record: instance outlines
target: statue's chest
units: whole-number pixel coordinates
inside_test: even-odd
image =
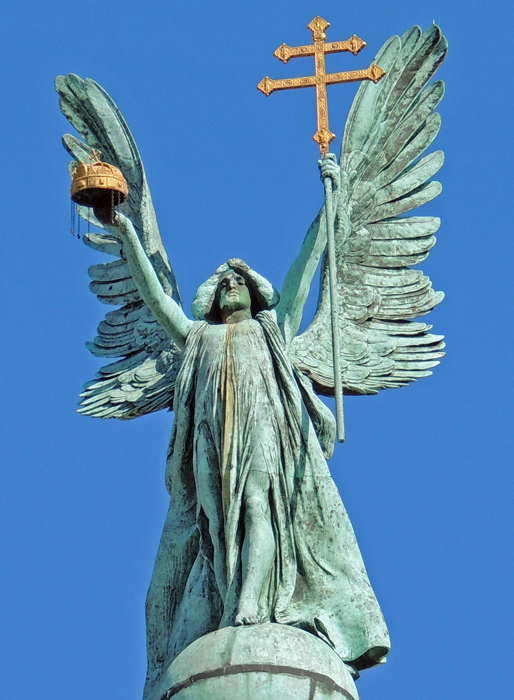
[[[248,320],[233,324],[224,324],[208,326],[202,335],[198,354],[197,383],[205,389],[208,385],[217,384],[229,377],[240,387],[262,382],[267,375],[273,377],[273,368],[269,349],[262,328],[256,320]]]

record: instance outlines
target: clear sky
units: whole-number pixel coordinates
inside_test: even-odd
[[[1,61],[3,196],[1,251],[2,344],[1,458],[0,697],[9,700],[131,700],[140,698],[145,673],[144,600],[167,504],[163,475],[172,415],[163,413],[128,422],[94,420],[74,413],[80,387],[101,365],[84,347],[106,310],[88,290],[87,266],[102,260],[69,234],[68,158],[60,144],[61,133],[72,130],[59,112],[53,78],[68,71],[97,80],[112,95],[129,123],[143,157],[164,242],[188,310],[195,290],[227,257],[240,256],[279,287],[323,198],[318,174],[313,90],[282,92],[266,98],[254,88],[265,74],[278,78],[313,72],[311,58],[284,66],[271,55],[279,43],[303,44],[311,37],[305,25],[318,13],[331,22],[329,37],[335,41],[358,33],[369,45],[360,55],[329,56],[330,71],[367,67],[385,39],[418,23],[425,29],[435,19],[449,39],[450,52],[438,75],[446,81],[442,129],[433,147],[444,149],[443,193],[423,212],[443,218],[437,244],[422,268],[447,298],[431,315],[434,331],[446,335],[447,355],[432,377],[403,389],[346,400],[347,440],[329,464],[357,533],[369,574],[391,631],[392,649],[387,666],[365,672],[357,683],[362,700],[478,700],[509,697],[512,692],[512,346],[512,131],[511,44],[513,11],[509,4],[434,0],[348,2],[295,0],[244,2],[194,0],[167,2],[19,2],[2,11]],[[330,123],[339,140],[356,85],[329,88]]]

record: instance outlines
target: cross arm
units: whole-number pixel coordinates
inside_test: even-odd
[[[316,77],[314,76],[296,78],[275,80],[267,76],[257,85],[257,89],[264,93],[267,97],[276,90],[306,87],[311,87],[316,85]]]
[[[324,43],[321,46],[324,53],[335,53],[345,51],[349,51],[356,56],[367,44],[356,35],[352,35],[349,40]],[[304,56],[313,56],[318,49],[313,45],[308,45],[292,47],[284,43],[277,48],[273,55],[285,64],[293,57]]]
[[[324,84],[333,84],[366,80],[370,80],[376,83],[384,76],[386,72],[376,64],[373,63],[368,69],[349,71],[324,75]]]
[[[385,71],[376,64],[372,64],[368,69],[349,71],[318,76],[312,76],[286,79],[276,80],[272,79],[267,76],[257,85],[257,89],[268,96],[273,92],[278,90],[307,87],[348,82],[353,82],[363,80],[371,80],[376,83],[385,75]]]

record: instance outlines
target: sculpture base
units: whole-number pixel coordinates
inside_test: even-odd
[[[223,628],[202,637],[185,649],[172,663],[152,695],[150,700],[244,700],[359,700],[354,682],[346,666],[329,646],[315,636],[297,628],[271,623],[257,625]]]

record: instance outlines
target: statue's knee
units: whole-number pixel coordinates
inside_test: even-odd
[[[253,494],[248,496],[245,500],[245,515],[251,519],[256,518],[261,518],[267,515],[269,510],[269,504],[266,492],[262,494]]]

